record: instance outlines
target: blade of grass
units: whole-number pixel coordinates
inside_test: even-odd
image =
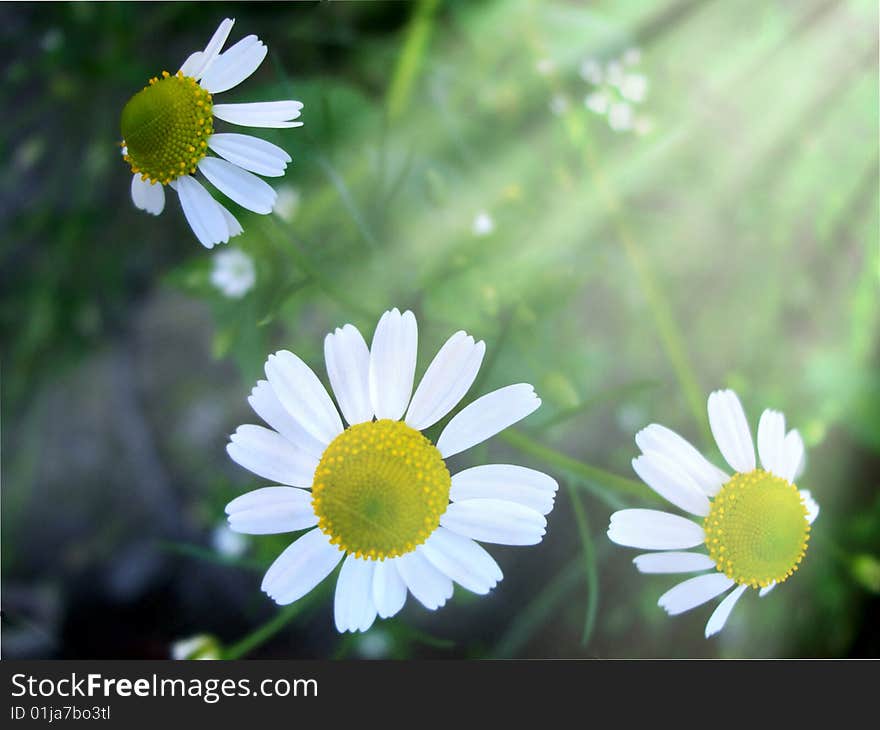
[[[410,21],[401,53],[392,77],[388,92],[388,113],[390,120],[395,121],[407,107],[415,80],[422,65],[433,26],[434,17],[438,4],[438,0],[423,0],[417,6]]]
[[[510,658],[516,655],[528,642],[536,631],[574,589],[580,581],[582,566],[578,560],[572,560],[544,587],[537,592],[537,596],[523,609],[509,627],[494,649],[493,654],[496,658]]]
[[[566,488],[571,501],[578,534],[581,542],[583,559],[583,566],[586,582],[586,590],[587,602],[581,644],[585,646],[588,642],[593,630],[597,613],[599,593],[598,576],[595,554],[595,547],[590,533],[589,526],[585,512],[578,495],[572,487],[567,484]]]

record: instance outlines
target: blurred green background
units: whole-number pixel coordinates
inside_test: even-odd
[[[2,496],[3,650],[6,657],[165,657],[177,641],[204,633],[223,657],[819,657],[880,655],[880,453],[877,4],[872,0],[499,2],[2,4],[2,294]],[[383,309],[411,307],[420,319],[420,373],[447,336],[461,327],[487,342],[488,355],[473,394],[512,382],[533,382],[545,405],[513,431],[456,459],[457,465],[508,460],[549,471],[562,485],[544,543],[532,549],[492,547],[506,579],[485,599],[459,589],[447,608],[432,614],[411,600],[401,615],[356,638],[334,633],[331,580],[291,608],[280,610],[258,591],[262,572],[290,537],[232,538],[221,529],[226,501],[264,483],[230,462],[223,448],[235,426],[255,420],[245,401],[269,351],[291,348],[323,374],[322,335],[348,321],[369,335]],[[765,599],[749,592],[719,638],[702,639],[710,606],[670,619],[655,602],[676,576],[640,576],[630,562],[637,551],[614,547],[604,535],[610,511],[659,503],[633,481],[634,432],[651,421],[668,424],[716,458],[704,412],[707,393],[724,385],[738,390],[754,427],[763,407],[779,408],[807,440],[808,467],[798,486],[810,489],[823,508],[802,571]],[[266,63],[224,102],[296,98],[305,103],[302,129],[255,131],[292,154],[276,214],[262,218],[233,206],[246,231],[231,243],[253,259],[257,283],[243,298],[227,298],[211,281],[215,255],[197,244],[172,194],[159,219],[137,211],[129,199],[130,172],[119,156],[119,114],[127,99],[163,68],[173,72],[227,16],[237,18],[231,41],[256,32],[270,48]]]

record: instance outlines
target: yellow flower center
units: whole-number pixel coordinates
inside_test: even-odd
[[[330,537],[330,542],[359,557],[376,560],[399,556],[412,551],[433,533],[448,505],[451,477],[437,448],[416,430],[401,422],[384,419],[354,425],[337,436],[324,451],[314,476],[312,506],[319,519],[318,527]]]
[[[737,473],[722,488],[712,501],[710,512],[703,522],[710,557],[716,562],[717,569],[739,584],[755,588],[783,582],[797,570],[806,552],[810,530],[807,518],[807,509],[796,486],[783,479],[761,469],[743,474]]]
[[[121,119],[122,145],[128,148],[124,158],[130,165],[133,172],[141,174],[142,179],[166,184],[185,174],[195,173],[197,164],[207,153],[207,140],[212,133],[212,96],[192,78],[186,77],[180,72],[173,76],[164,70],[161,77],[150,78],[149,85],[132,97],[123,108]]]

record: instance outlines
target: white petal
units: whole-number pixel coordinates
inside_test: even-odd
[[[417,550],[394,559],[393,563],[404,583],[415,598],[431,611],[443,606],[453,593],[453,584],[451,580],[437,569],[422,555]]]
[[[212,94],[223,92],[236,86],[255,72],[264,59],[268,51],[267,47],[254,35],[249,35],[239,41],[224,52],[207,68],[202,77],[201,86]]]
[[[461,452],[491,437],[529,415],[541,405],[541,401],[534,392],[533,386],[524,383],[504,387],[481,397],[467,406],[449,421],[438,440],[437,447],[441,454],[445,458]]]
[[[334,333],[327,335],[324,342],[324,350],[327,373],[339,407],[347,422],[351,425],[371,420],[373,416],[369,387],[370,353],[365,341],[358,329],[349,323],[342,328],[337,328]]]
[[[780,476],[793,483],[802,474],[805,463],[805,450],[802,438],[797,430],[790,430],[785,438],[784,445],[784,467]]]
[[[297,448],[275,431],[256,425],[241,425],[230,438],[231,442],[227,446],[227,452],[235,462],[257,475],[286,485],[310,488],[319,459]]]
[[[674,462],[658,452],[649,452],[632,460],[633,468],[642,480],[656,492],[677,507],[692,514],[704,517],[709,514],[710,506],[708,498],[692,478]]]
[[[215,133],[208,139],[208,146],[223,158],[236,165],[257,174],[272,177],[283,176],[287,165],[291,160],[290,155],[284,150],[276,145],[269,142],[249,135],[230,133]]]
[[[733,608],[746,589],[747,585],[742,585],[733,591],[720,603],[711,616],[705,628],[705,636],[707,639],[722,630]]]
[[[730,390],[711,392],[708,402],[708,412],[711,430],[721,453],[732,468],[737,472],[746,473],[754,470],[756,465],[753,442],[743,407],[737,395]]]
[[[406,423],[416,430],[424,430],[440,420],[454,408],[469,390],[477,375],[485,353],[485,342],[476,342],[462,330],[450,337],[437,354],[425,373],[412,399],[406,418]]]
[[[159,215],[163,211],[165,202],[164,186],[159,183],[153,183],[142,180],[140,174],[134,174],[132,179],[131,190],[131,194],[134,205],[139,209],[143,210],[153,215]]]
[[[371,400],[376,418],[398,420],[403,416],[411,397],[416,361],[418,336],[416,318],[410,310],[402,314],[396,308],[384,313],[378,323],[373,337],[370,355],[369,384]]]
[[[638,555],[633,561],[640,572],[651,574],[685,573],[706,570],[715,567],[714,561],[707,555],[699,553],[685,552],[657,552]]]
[[[377,614],[372,598],[374,561],[362,560],[350,554],[343,563],[336,587],[334,603],[334,613],[336,629],[341,633],[348,631],[366,631],[373,623]]]
[[[239,222],[231,212],[224,206],[217,201],[217,205],[220,209],[227,226],[228,234],[230,238],[237,236],[243,232],[243,228]]]
[[[293,487],[274,486],[251,491],[231,501],[225,508],[230,528],[237,532],[249,534],[272,534],[296,531],[315,526],[318,520],[311,505],[311,492]]]
[[[200,183],[188,174],[175,180],[175,187],[178,193],[185,218],[198,239],[207,248],[211,248],[218,243],[226,243],[229,239],[229,228],[220,206]]]
[[[662,595],[658,601],[658,605],[665,609],[669,615],[676,615],[692,609],[708,601],[724,592],[734,585],[734,581],[721,573],[717,572],[695,577],[680,583]]]
[[[199,80],[218,56],[229,35],[234,24],[234,19],[225,18],[220,24],[205,49],[194,53],[185,61],[180,70],[185,76]]]
[[[316,528],[299,538],[284,551],[272,564],[266,573],[260,588],[279,605],[291,604],[310,591],[329,575],[345,554],[334,545],[330,544],[328,536]]]
[[[257,415],[294,445],[319,459],[322,455],[326,445],[322,443],[300,425],[286,410],[277,397],[270,384],[264,380],[259,380],[247,400]]]
[[[439,526],[432,534],[418,549],[438,570],[468,590],[481,595],[488,593],[503,577],[502,571],[488,552],[472,540]]]
[[[763,598],[765,596],[771,592],[777,585],[775,581],[774,581],[759,590],[759,597]]]
[[[265,365],[265,370],[268,380],[279,400],[289,414],[307,431],[322,444],[326,446],[344,429],[337,410],[323,385],[315,374],[300,358],[288,351],[283,350],[270,355]]]
[[[636,434],[635,440],[638,447],[645,453],[652,451],[661,453],[684,469],[707,495],[714,496],[729,479],[727,474],[712,464],[693,446],[685,439],[670,429],[658,424],[651,424]]]
[[[276,193],[270,185],[255,175],[223,159],[212,157],[203,157],[198,164],[198,168],[213,185],[231,199],[243,207],[260,214],[267,214],[271,213],[276,197]]]
[[[818,516],[820,511],[820,508],[817,502],[812,498],[809,490],[800,490],[799,493],[807,509],[807,519],[809,524],[812,524]]]
[[[288,128],[302,125],[302,122],[292,121],[299,117],[303,106],[302,102],[291,100],[283,101],[228,104],[215,104],[212,109],[214,117],[242,126],[269,128]]]
[[[398,571],[394,560],[376,561],[373,578],[373,600],[379,616],[384,619],[396,615],[404,606],[406,599],[407,591],[406,586]]]
[[[511,501],[546,515],[552,510],[558,485],[553,478],[539,471],[519,466],[502,464],[480,465],[454,474],[451,481],[450,498],[451,502],[459,502],[471,499],[497,499]]]
[[[782,413],[767,408],[762,414],[759,423],[757,437],[758,454],[763,468],[778,476],[782,476],[785,469],[784,447],[785,431],[785,419]]]
[[[607,534],[610,540],[620,545],[644,549],[659,550],[679,550],[691,548],[704,543],[705,536],[701,526],[684,517],[660,511],[647,509],[627,509],[612,513]]]
[[[516,503],[497,499],[471,499],[450,504],[440,520],[440,524],[452,531],[479,541],[511,545],[530,545],[539,543],[546,531],[546,519],[541,513]]]

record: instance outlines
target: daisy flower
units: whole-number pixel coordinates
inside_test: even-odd
[[[637,556],[634,564],[643,573],[689,573],[711,571],[678,584],[660,597],[659,604],[671,615],[680,614],[727,593],[709,619],[704,633],[708,638],[722,629],[734,606],[747,588],[759,589],[762,597],[796,572],[807,550],[811,526],[820,509],[807,490],[798,490],[794,483],[804,465],[804,444],[797,430],[786,432],[784,414],[769,409],[762,412],[757,431],[757,449],[762,467],[757,466],[751,433],[743,407],[734,391],[713,391],[708,400],[709,421],[717,446],[733,472],[732,476],[709,462],[688,441],[664,426],[652,424],[637,433],[635,440],[642,454],[633,460],[634,470],[647,485],[676,507],[699,518],[698,522],[671,513],[648,509],[627,509],[612,514],[607,536],[618,545],[657,551]]]
[[[338,631],[366,631],[377,618],[397,615],[409,594],[431,611],[443,606],[453,593],[453,582],[477,594],[487,594],[503,577],[497,562],[475,541],[512,545],[538,544],[545,532],[546,518],[553,506],[557,484],[549,475],[517,465],[493,464],[470,467],[451,476],[445,460],[489,438],[532,413],[541,403],[530,384],[515,384],[490,392],[467,405],[446,424],[435,445],[421,433],[451,412],[471,388],[483,359],[486,346],[461,330],[450,337],[434,358],[412,394],[417,356],[417,324],[414,314],[393,309],[381,315],[369,349],[358,329],[349,323],[326,336],[324,343],[326,370],[339,410],[315,373],[293,353],[284,350],[269,356],[265,366],[266,380],[259,381],[248,399],[256,414],[270,426],[242,425],[232,436],[226,451],[241,466],[280,485],[261,488],[234,499],[226,508],[231,529],[250,534],[284,533],[308,529],[275,560],[264,576],[261,589],[280,605],[291,604],[312,590],[342,562],[335,593],[335,623]]]
[[[197,171],[221,192],[244,208],[263,215],[271,212],[276,198],[274,189],[254,173],[270,177],[282,177],[291,158],[282,148],[251,135],[214,132],[215,119],[242,126],[275,128],[301,126],[297,120],[303,103],[293,100],[234,104],[214,104],[214,96],[237,86],[255,72],[267,55],[267,47],[254,35],[249,35],[221,53],[235,20],[224,19],[204,50],[189,56],[175,75],[164,71],[127,102],[121,115],[122,155],[132,168],[131,196],[135,206],[157,216],[164,210],[166,185],[177,192],[186,219],[199,241],[208,249],[241,233],[242,227],[233,215],[215,199],[195,176]],[[208,155],[209,150],[219,156]]]

